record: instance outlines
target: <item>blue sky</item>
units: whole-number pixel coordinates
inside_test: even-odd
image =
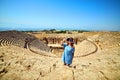
[[[116,31],[120,31],[120,0],[0,0],[0,30],[30,30],[49,29],[70,29],[89,30],[93,30]]]

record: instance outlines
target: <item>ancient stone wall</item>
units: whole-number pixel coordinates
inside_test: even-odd
[[[61,41],[65,38],[63,37],[44,37],[42,40],[47,44],[61,44]],[[79,43],[82,39],[77,38],[73,38],[76,45],[77,44],[79,40]]]

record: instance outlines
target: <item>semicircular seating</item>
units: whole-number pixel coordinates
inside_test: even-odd
[[[30,45],[31,43],[30,47],[36,47],[34,48],[39,49],[45,51],[49,51],[49,47],[41,41],[35,37],[31,35],[21,32],[17,31],[1,31],[0,34],[0,46],[8,46],[12,45],[17,46],[24,48],[25,44],[25,40],[26,38],[29,39],[30,43],[31,41]],[[32,41],[33,39],[33,43]]]

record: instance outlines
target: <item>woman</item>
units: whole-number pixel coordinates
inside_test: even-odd
[[[68,38],[67,41],[68,45],[65,47],[64,52],[62,56],[62,60],[64,63],[64,65],[70,66],[71,63],[72,65],[72,61],[74,56],[74,52],[75,50],[73,38]]]

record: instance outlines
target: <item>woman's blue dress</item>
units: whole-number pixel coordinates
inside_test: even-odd
[[[75,50],[76,49],[70,46],[66,46],[62,55],[62,61],[66,63],[67,64],[71,64],[73,59],[73,55]]]

